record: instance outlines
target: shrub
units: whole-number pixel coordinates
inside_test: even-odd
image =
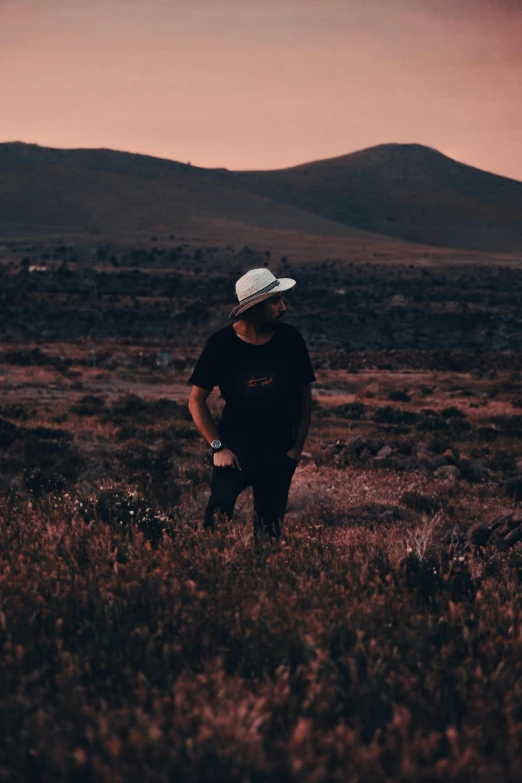
[[[63,490],[69,485],[77,482],[81,471],[85,465],[84,459],[75,445],[62,438],[39,437],[38,432],[26,434],[24,438],[24,453],[22,474],[25,485],[37,498],[46,492]]]
[[[396,424],[417,424],[421,418],[418,414],[412,411],[402,410],[389,405],[387,406],[376,408],[373,414],[373,421],[378,422]]]
[[[517,466],[516,457],[511,453],[504,450],[499,450],[489,459],[489,467],[494,470],[507,474],[511,474],[517,470]]]
[[[85,500],[81,508],[81,516],[87,521],[97,517],[114,529],[124,528],[140,530],[153,545],[157,546],[164,532],[170,536],[179,525],[181,520],[179,508],[168,514],[148,506],[145,498],[135,491],[120,487],[112,487],[101,490],[95,495]]]
[[[3,418],[0,418],[0,449],[8,449],[14,441],[20,435],[21,430],[18,426]]]
[[[518,501],[522,501],[522,476],[517,476],[512,478],[507,482],[505,487],[507,495],[513,498]]]
[[[333,407],[331,410],[334,414],[347,419],[358,420],[364,417],[368,409],[368,406],[361,402],[356,401],[351,403],[346,403],[342,405]]]
[[[388,393],[388,399],[393,401],[406,402],[412,401],[410,395],[404,391],[400,390],[393,390]]]
[[[11,419],[19,419],[25,421],[30,418],[30,413],[26,405],[19,403],[11,403],[0,407],[0,416],[5,417]]]
[[[69,408],[69,412],[82,416],[93,416],[100,412],[105,406],[105,402],[103,398],[95,395],[85,395],[79,399],[77,403]]]
[[[445,420],[440,418],[437,416],[430,416],[425,417],[418,425],[418,429],[422,431],[435,431],[446,430],[450,427]]]
[[[401,503],[406,506],[419,513],[434,514],[447,506],[447,501],[444,499],[440,499],[423,495],[415,491],[408,491],[401,496]]]
[[[450,406],[441,410],[440,415],[445,418],[457,417],[460,418],[465,418],[465,413],[460,409],[454,406]]]

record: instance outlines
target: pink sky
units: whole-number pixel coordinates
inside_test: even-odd
[[[0,141],[25,141],[53,147],[105,147],[144,153],[205,166],[235,169],[278,168],[340,155],[377,144],[391,142],[425,144],[470,165],[522,180],[522,0],[180,0],[0,0]]]

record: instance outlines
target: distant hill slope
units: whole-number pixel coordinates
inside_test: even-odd
[[[250,228],[362,240],[404,242],[503,253],[522,253],[522,184],[457,162],[432,149],[418,144],[384,144],[340,157],[273,171],[234,172],[223,169],[206,169],[143,155],[100,149],[59,150],[15,142],[0,144],[0,237],[25,234],[40,235],[58,232],[79,233],[138,234],[160,232],[227,237],[239,226],[243,236]]]
[[[224,170],[210,170],[147,156],[102,149],[60,150],[15,142],[0,144],[0,236],[25,234],[39,235],[57,232],[127,234],[161,231],[179,234],[205,232],[214,223],[219,225],[221,234],[228,223],[255,227],[360,239],[368,237],[367,232],[339,224],[294,207],[277,203],[252,191],[240,182],[230,178]]]
[[[511,253],[522,252],[522,183],[460,163],[431,148],[417,144],[383,144],[344,156],[279,170],[233,173],[235,178],[257,192],[283,203],[297,206],[340,223],[407,240],[441,246]]]

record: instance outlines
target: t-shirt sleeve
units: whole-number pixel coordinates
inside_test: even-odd
[[[213,343],[209,337],[198,359],[190,377],[188,383],[211,391],[218,383],[218,365],[216,353]]]
[[[303,385],[309,384],[317,380],[314,372],[308,350],[304,339],[301,334],[297,332],[293,348],[294,354],[293,359],[296,382]]]

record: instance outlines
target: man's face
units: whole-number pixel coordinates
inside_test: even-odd
[[[270,299],[265,299],[265,301],[260,303],[263,308],[263,317],[266,324],[272,326],[276,326],[281,323],[283,316],[286,311],[286,306],[283,300],[283,294],[276,294],[275,296],[271,296]]]
[[[252,321],[273,328],[280,324],[287,309],[282,294],[276,294],[252,307]]]

